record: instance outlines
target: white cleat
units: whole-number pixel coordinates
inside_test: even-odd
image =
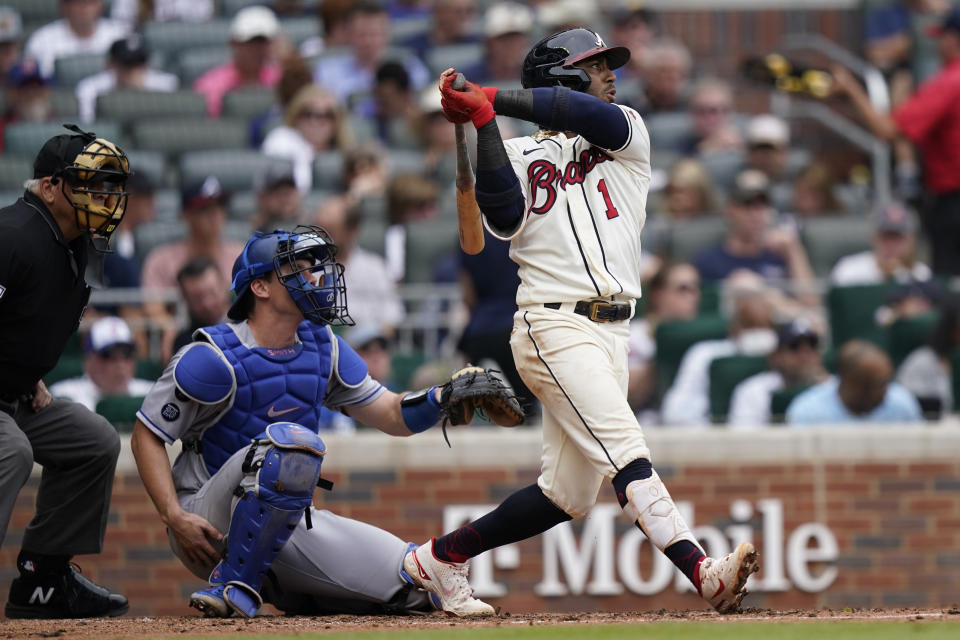
[[[700,565],[700,595],[706,600],[721,614],[738,612],[740,603],[747,592],[745,585],[750,574],[759,570],[758,553],[751,543],[743,542],[733,552],[719,559],[705,558]]]
[[[433,552],[433,538],[429,542],[406,554],[403,565],[405,572],[411,576],[416,586],[420,587],[436,596],[444,612],[459,617],[479,617],[495,615],[494,607],[474,597],[468,581],[468,565],[464,563],[455,563],[443,561],[436,558]]]

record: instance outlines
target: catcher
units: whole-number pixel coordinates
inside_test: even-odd
[[[350,323],[342,265],[336,261],[336,247],[322,227],[301,227],[253,235],[234,264],[232,290],[236,298],[228,313],[230,322],[201,329],[175,356],[143,402],[131,441],[140,476],[168,531],[173,551],[195,575],[209,580],[210,585],[191,594],[190,605],[213,617],[255,616],[264,600],[289,613],[401,613],[439,608],[435,597],[417,588],[403,568],[404,558],[416,547],[377,527],[312,508],[313,488],[330,484],[319,478],[326,447],[317,433],[321,406],[339,410],[392,436],[410,436],[445,420],[455,425],[469,422],[478,408],[505,425],[516,425],[524,418],[519,405],[493,373],[472,367],[457,373],[449,384],[412,393],[394,394],[372,379],[363,360],[330,327]],[[165,446],[180,439],[183,451],[170,469]]]

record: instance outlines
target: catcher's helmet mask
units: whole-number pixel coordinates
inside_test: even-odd
[[[550,35],[542,39],[533,46],[524,59],[521,75],[521,81],[524,88],[559,86],[565,86],[580,92],[586,92],[592,82],[589,76],[583,69],[573,66],[578,62],[600,55],[605,56],[609,68],[613,70],[623,66],[630,58],[630,51],[625,47],[608,47],[597,33],[585,28],[573,28]]]
[[[328,233],[321,227],[301,224],[292,231],[277,229],[269,233],[257,232],[249,240],[234,264],[231,290],[236,297],[227,315],[231,320],[240,321],[246,318],[250,308],[250,285],[253,280],[265,277],[274,272],[306,319],[316,324],[352,325],[353,321],[348,314],[343,265],[335,260],[337,248]]]
[[[63,125],[78,135],[59,135],[46,143],[34,171],[47,174],[54,185],[59,184],[64,196],[74,209],[77,227],[89,235],[101,237],[107,242],[103,245],[94,244],[96,250],[107,252],[109,240],[124,216],[127,199],[126,180],[132,174],[128,158],[119,146],[90,132],[84,131],[75,125]],[[43,164],[57,161],[58,167],[49,172],[43,171]]]

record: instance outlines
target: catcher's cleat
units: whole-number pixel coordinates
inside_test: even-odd
[[[734,613],[739,611],[739,604],[747,593],[745,586],[750,574],[759,570],[758,553],[751,543],[745,542],[738,545],[734,551],[720,559],[706,558],[702,561],[698,569],[700,573],[700,595],[706,600],[721,614]]]
[[[53,619],[121,616],[129,610],[129,604],[125,596],[116,594],[84,577],[77,566],[70,563],[63,572],[45,575],[26,576],[22,575],[13,580],[5,610],[6,617],[13,619]]]
[[[217,584],[193,593],[190,599],[190,606],[194,607],[201,611],[205,617],[229,617],[234,611],[247,619],[255,617],[262,603],[262,599],[257,592],[247,585],[238,581],[231,581],[224,585]]]
[[[474,617],[491,616],[496,613],[492,606],[474,597],[468,581],[468,565],[464,563],[455,563],[438,560],[433,553],[433,538],[428,543],[408,552],[404,559],[403,569],[413,580],[415,585],[426,590],[435,596],[442,610],[451,615],[459,617]]]
[[[229,617],[233,614],[233,610],[229,607],[223,596],[224,585],[213,585],[207,588],[199,590],[191,594],[189,604],[200,611],[204,617]]]

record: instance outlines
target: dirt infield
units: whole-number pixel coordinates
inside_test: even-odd
[[[211,636],[238,634],[284,635],[288,634],[383,630],[439,629],[454,626],[493,627],[520,624],[536,626],[579,624],[639,624],[662,621],[693,620],[700,622],[735,620],[739,621],[794,622],[809,620],[960,620],[960,608],[944,609],[802,610],[780,611],[761,609],[749,609],[731,616],[721,616],[705,610],[622,613],[550,613],[513,615],[501,612],[498,617],[468,621],[451,618],[438,613],[424,616],[391,617],[381,616],[340,616],[306,617],[264,616],[251,620],[229,619],[206,619],[192,616],[178,617],[128,617],[112,619],[72,620],[0,620],[0,638],[15,640],[58,637],[83,639],[118,638],[142,638],[185,634]]]

